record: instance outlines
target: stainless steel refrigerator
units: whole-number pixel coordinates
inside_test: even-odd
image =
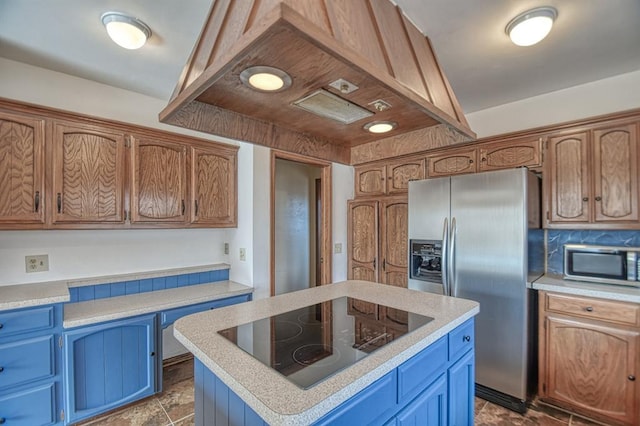
[[[476,319],[476,394],[484,398],[520,412],[525,412],[527,397],[535,384],[537,346],[535,342],[535,294],[526,284],[543,273],[544,263],[543,233],[540,229],[539,178],[527,169],[522,168],[409,182],[409,288],[474,300],[480,302],[480,312]]]

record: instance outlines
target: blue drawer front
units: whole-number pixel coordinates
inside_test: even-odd
[[[474,348],[475,341],[474,324],[474,320],[470,319],[456,329],[449,333],[449,360],[454,361],[471,349]]]
[[[448,362],[447,357],[447,337],[445,336],[427,348],[398,367],[398,403],[405,402],[414,396],[427,385],[434,380],[445,369]]]
[[[53,328],[55,324],[54,319],[54,306],[47,306],[39,308],[32,308],[24,310],[0,313],[0,339],[12,335]]]
[[[54,360],[54,340],[52,335],[9,343],[0,346],[0,389],[25,383],[48,377],[52,377],[55,375]]]
[[[51,383],[40,387],[29,389],[23,392],[11,393],[8,395],[0,397],[0,418],[4,419],[4,424],[8,425],[23,426],[43,426],[56,423],[54,396],[55,394],[55,385]]]
[[[396,371],[393,370],[356,395],[322,418],[314,425],[358,425],[381,424],[391,416],[396,408],[396,400],[397,378]]]
[[[229,298],[221,299],[203,303],[172,309],[161,313],[161,324],[162,328],[167,327],[181,317],[199,312],[244,302],[248,301],[250,298],[250,294],[237,296]]]

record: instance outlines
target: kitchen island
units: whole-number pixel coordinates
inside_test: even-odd
[[[196,425],[257,424],[286,425],[344,423],[403,424],[411,419],[428,417],[428,424],[473,424],[474,357],[473,318],[480,310],[476,302],[361,281],[346,281],[184,317],[176,322],[174,334],[195,356]],[[281,368],[282,361],[274,347],[274,342],[294,339],[296,335],[278,327],[278,316],[314,306],[318,308],[301,322],[319,321],[324,325],[317,338],[334,345],[320,345],[322,349],[298,363],[304,367],[286,366],[280,373],[273,368]],[[336,358],[353,360],[322,378],[314,377],[314,368]],[[339,342],[346,322],[355,329],[355,357],[344,352],[347,347]],[[347,315],[340,315],[341,303],[346,307]],[[383,333],[371,332],[375,327],[382,327]],[[301,376],[296,385],[292,379]],[[293,321],[280,321],[283,326]]]

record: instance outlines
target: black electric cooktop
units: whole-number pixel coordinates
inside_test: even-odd
[[[220,334],[263,363],[277,371],[299,387],[307,389],[345,368],[355,363],[377,349],[433,320],[433,318],[353,298],[342,297],[333,300],[309,306],[235,327],[219,331]]]

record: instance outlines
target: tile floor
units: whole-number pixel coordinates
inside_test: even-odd
[[[193,359],[164,367],[163,392],[159,394],[117,410],[81,423],[81,425],[136,426],[189,426],[194,424]],[[602,425],[535,401],[524,416],[516,413],[476,397],[475,404],[475,426],[536,426],[593,426]]]

